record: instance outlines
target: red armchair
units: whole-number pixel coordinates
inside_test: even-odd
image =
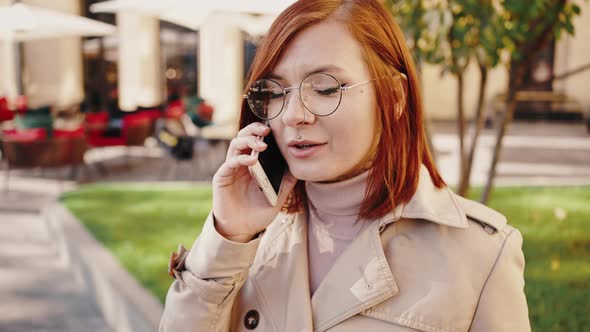
[[[205,102],[204,102],[199,105],[198,114],[203,120],[210,122],[212,121],[214,110],[213,106]]]
[[[12,120],[14,117],[14,112],[9,109],[7,100],[5,97],[1,97],[3,98],[0,98],[0,123],[5,121]]]
[[[160,109],[156,108],[149,108],[145,109],[142,109],[137,112],[140,114],[142,114],[142,116],[149,119],[149,128],[150,136],[155,134],[156,123],[158,119],[162,117],[163,113]]]
[[[8,168],[6,172],[5,188],[8,189],[9,173],[11,169],[22,168],[47,167],[78,166],[84,164],[84,155],[87,146],[83,127],[73,131],[53,130],[53,137],[48,137],[46,129],[42,128],[33,128],[35,129],[17,130],[7,130],[3,131],[2,140],[2,144],[5,160],[6,158]]]
[[[139,146],[143,145],[146,138],[150,136],[151,118],[149,114],[143,114],[143,112],[134,113],[123,116],[121,126],[120,135],[114,136],[109,136],[105,135],[109,120],[107,112],[99,112],[95,113],[87,113],[85,123],[87,134],[87,138],[89,145],[96,147],[113,146]]]
[[[182,100],[178,99],[180,100],[176,100],[169,103],[164,112],[164,117],[171,119],[177,119],[181,117],[186,111],[185,105],[184,105]]]

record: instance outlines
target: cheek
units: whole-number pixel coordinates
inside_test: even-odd
[[[339,131],[335,141],[334,147],[338,153],[340,153],[347,162],[357,163],[366,157],[370,150],[374,140],[374,134],[371,126],[369,126],[365,123],[359,122],[351,122],[345,129]]]
[[[334,141],[334,146],[340,151],[345,151],[357,158],[363,158],[369,151],[374,143],[376,138],[378,125],[373,111],[369,107],[356,109],[347,109],[339,115],[337,123],[333,127],[333,134],[338,137]]]

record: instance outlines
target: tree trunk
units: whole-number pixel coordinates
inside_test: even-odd
[[[425,113],[423,119],[427,143],[430,153],[436,166],[438,158],[437,157],[438,155],[433,144],[431,118]],[[416,63],[416,66],[418,73],[420,88],[421,91],[423,91],[422,70],[422,61],[418,59]]]
[[[458,194],[464,197],[468,195],[470,187],[470,179],[473,166],[473,162],[478,141],[479,136],[485,123],[486,115],[486,110],[484,106],[486,95],[486,90],[488,75],[488,69],[485,64],[479,63],[480,77],[479,95],[478,100],[475,119],[475,128],[469,149],[469,153],[465,164],[465,168],[462,173],[459,184]]]
[[[543,84],[548,82],[552,82],[556,81],[563,80],[570,77],[584,72],[588,70],[590,70],[590,63],[583,65],[561,74],[554,74],[548,79],[544,81],[538,82],[538,84]]]
[[[459,179],[465,170],[465,150],[464,145],[465,127],[464,104],[463,102],[464,98],[464,79],[463,70],[455,74],[457,79],[458,86],[457,97],[457,104],[458,116],[457,120],[459,141]]]
[[[534,39],[524,41],[516,47],[520,52],[519,53],[525,55],[522,59],[516,62],[511,61],[512,68],[516,68],[514,78],[509,84],[506,103],[507,103],[507,108],[504,115],[502,125],[498,133],[495,147],[486,185],[480,199],[483,204],[487,204],[490,198],[496,174],[496,168],[499,160],[502,147],[502,142],[508,126],[512,119],[517,105],[516,95],[521,88],[524,80],[525,69],[530,66],[531,60],[536,56],[538,52],[553,34],[557,21],[545,25],[541,32]],[[555,0],[554,10],[561,12],[566,4],[567,0]],[[530,30],[535,31],[536,22],[532,22]]]
[[[496,174],[497,163],[498,163],[500,157],[503,144],[503,139],[512,120],[517,104],[516,96],[518,91],[521,87],[524,79],[525,68],[527,64],[525,60],[525,63],[518,63],[515,72],[514,84],[509,84],[506,103],[507,107],[504,114],[502,124],[497,135],[493,156],[486,184],[479,202],[487,204],[490,198]]]
[[[438,154],[433,143],[432,129],[431,120],[426,115],[424,118],[424,126],[427,143],[432,158],[435,164],[436,166],[437,164],[438,158]]]

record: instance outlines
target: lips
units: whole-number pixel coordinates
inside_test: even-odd
[[[316,154],[320,151],[325,147],[327,143],[318,142],[306,140],[304,141],[290,141],[288,145],[288,153],[292,156],[296,158],[308,158]]]
[[[305,149],[320,145],[321,144],[297,144],[299,145],[295,145],[294,147],[300,149]]]
[[[299,149],[303,149],[308,148],[319,145],[322,145],[326,143],[324,143],[311,141],[307,140],[301,141],[295,141],[293,140],[288,143],[288,147],[294,147]]]

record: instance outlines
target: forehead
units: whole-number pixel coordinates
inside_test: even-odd
[[[326,20],[326,21],[313,25],[301,31],[289,42],[276,65],[272,71],[273,76],[288,79],[301,79],[305,74],[318,68],[335,67],[343,68],[339,71],[326,70],[329,72],[339,73],[340,72],[354,74],[364,75],[365,67],[361,45],[348,30],[346,24],[333,20]]]

